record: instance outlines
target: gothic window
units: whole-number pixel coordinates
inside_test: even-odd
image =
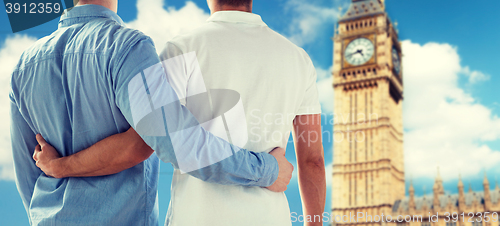
[[[365,142],[365,161],[368,161],[368,137],[366,133],[364,137],[365,137],[364,144]]]
[[[421,226],[431,226],[431,223],[429,222],[421,222]]]
[[[364,135],[365,151],[365,161],[368,161],[368,137],[365,131],[363,131]],[[365,92],[365,111],[364,120],[365,124],[368,116],[368,94],[369,93]]]
[[[358,195],[357,182],[357,178],[355,175],[354,180],[354,189],[353,187],[354,191],[354,205],[357,205],[358,203]]]
[[[350,133],[349,131],[347,140],[349,143],[349,162],[352,162],[352,145],[353,141],[351,140],[353,140],[352,136],[353,136],[351,131]]]
[[[357,94],[355,94],[355,110],[354,108],[355,116],[354,114],[355,118],[355,123],[357,123],[357,117],[358,111],[356,110],[358,110],[357,106],[358,100],[357,102],[358,98],[357,100]]]
[[[373,206],[374,198],[374,187],[373,178],[374,176],[372,172],[370,179],[371,181],[371,202]]]
[[[352,206],[352,178],[350,178],[349,183],[349,206]]]
[[[353,115],[352,112],[353,108],[352,99],[352,93],[350,96],[350,106],[349,115],[349,119],[352,123],[353,120],[352,119]]]
[[[456,226],[456,222],[455,222],[449,221],[451,222],[446,222],[446,226]]]
[[[366,122],[366,120],[368,115],[368,94],[369,93],[365,92],[365,114],[364,118]]]
[[[374,93],[370,92],[370,114],[374,113],[373,112],[373,94]],[[371,117],[370,118],[371,120]]]
[[[357,138],[357,133],[355,133],[355,139],[353,140],[354,144],[354,161],[356,162],[358,161],[357,156],[357,142],[358,136]]]
[[[349,131],[347,140],[349,143],[349,162],[352,162],[352,133],[350,132]],[[349,116],[349,121],[352,122],[353,120],[353,114],[352,112],[353,108],[352,99],[352,95],[351,93],[349,101],[350,99]]]
[[[368,205],[368,174],[366,174],[365,177],[365,205]]]
[[[370,131],[370,148],[371,150],[370,159],[373,160],[373,154],[374,156],[373,149],[373,131]]]

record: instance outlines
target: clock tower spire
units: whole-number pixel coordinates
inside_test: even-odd
[[[385,0],[377,0],[378,2],[382,7],[383,9],[385,6]],[[364,1],[367,1],[365,0],[352,0],[353,3]]]
[[[334,90],[334,146],[332,190],[332,210],[333,216],[355,214],[359,212],[369,215],[390,215],[395,201],[404,198],[405,193],[404,174],[402,110],[403,86],[401,63],[401,49],[397,32],[385,11],[384,0],[352,0],[350,7],[339,20],[338,28],[334,38],[333,86]],[[356,216],[357,222],[334,222],[338,225],[368,225],[380,225],[386,223],[378,222],[370,222],[371,218]]]

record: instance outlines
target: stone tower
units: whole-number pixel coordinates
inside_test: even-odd
[[[391,214],[394,202],[405,197],[404,173],[403,140],[402,108],[403,88],[401,61],[401,49],[396,29],[385,11],[384,0],[352,0],[350,7],[340,19],[334,39],[333,85],[334,89],[334,144],[332,198],[332,216],[354,214],[361,212],[373,215]],[[384,224],[371,222],[369,218],[356,216],[357,222],[338,222],[334,224],[364,225],[368,226]]]

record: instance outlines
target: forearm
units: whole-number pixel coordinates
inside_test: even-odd
[[[221,138],[217,137],[205,130],[199,125],[171,134],[166,137],[160,137],[144,136],[144,141],[154,149],[159,151],[155,152],[161,160],[165,162],[171,162],[174,167],[199,179],[206,182],[228,185],[257,186],[266,187],[272,185],[278,177],[279,167],[276,158],[269,154],[265,153],[254,153],[230,144]]]
[[[299,188],[302,200],[304,215],[309,217],[310,215],[313,220],[315,215],[320,215],[320,220],[324,210],[326,194],[325,166],[324,159],[324,152],[321,141],[321,119],[319,113],[315,115],[304,115],[298,116],[294,121],[294,136],[298,167],[298,176]],[[309,139],[302,139],[296,135],[298,134],[302,134],[307,133]],[[322,225],[322,222],[306,222],[305,225]]]
[[[202,180],[207,182],[220,184],[231,185],[254,186],[267,187],[273,184],[278,177],[279,169],[276,159],[272,155],[265,153],[254,153],[243,149],[231,156],[221,161],[201,169],[190,172],[189,174]]]
[[[153,152],[142,140],[135,132],[132,128],[126,132],[113,135],[100,141],[88,148],[75,154],[54,160],[54,171],[60,174],[53,176],[61,178],[66,177],[85,177],[109,175],[117,173],[130,168],[138,164],[148,158]]]
[[[314,216],[318,214],[321,218],[325,206],[326,188],[325,172],[324,159],[320,157],[309,161],[298,162],[298,176],[299,188],[302,199],[303,209],[305,216],[311,216],[311,219],[315,219]],[[322,225],[322,222],[309,222],[304,225]]]

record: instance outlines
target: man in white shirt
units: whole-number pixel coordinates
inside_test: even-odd
[[[304,216],[310,215],[315,222],[306,222],[305,225],[322,225],[320,221],[324,208],[326,192],[324,160],[321,139],[321,109],[318,98],[315,68],[306,52],[272,30],[261,20],[260,16],[252,13],[252,0],[207,0],[212,14],[205,25],[190,33],[179,36],[168,42],[160,57],[166,71],[168,80],[185,106],[195,115],[205,129],[243,148],[268,152],[277,146],[286,148],[290,133],[293,128],[298,170],[298,180],[303,206]],[[259,187],[232,186],[206,183],[176,169],[173,176],[171,200],[165,224],[173,226],[194,225],[270,225],[274,226],[291,225],[290,212],[286,196],[282,192],[278,193]]]

